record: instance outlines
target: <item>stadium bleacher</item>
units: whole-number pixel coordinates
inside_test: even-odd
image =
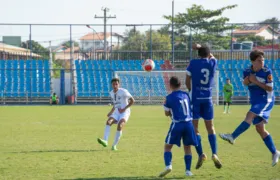
[[[222,96],[223,85],[225,84],[227,78],[229,78],[231,81],[234,87],[234,96],[247,96],[248,94],[247,88],[242,84],[243,80],[243,70],[249,67],[250,67],[250,61],[248,60],[218,60],[219,78],[219,88],[220,96]],[[272,69],[273,69],[273,77],[278,81],[274,81],[275,96],[279,96],[280,94],[279,92],[280,88],[279,89],[280,82],[277,80],[280,78],[279,73],[280,75],[280,68],[279,70],[280,64],[280,59],[276,59],[278,60],[267,60],[265,61],[265,65]]]
[[[111,86],[110,81],[114,75],[114,71],[142,71],[141,67],[142,61],[140,60],[110,60],[112,61],[104,60],[76,60],[75,62],[77,78],[78,97],[108,97]],[[162,89],[165,89],[164,78],[161,76],[153,77],[152,79],[148,78],[140,78],[136,75],[131,75],[127,74],[122,76],[122,86],[126,86],[129,91],[134,92],[140,96],[148,96],[148,91],[150,88],[150,86],[153,86],[153,90],[151,93],[152,96],[157,95],[163,95]],[[155,70],[160,70],[166,64],[166,69],[171,67],[163,60],[155,60]]]
[[[50,91],[50,86],[51,78],[49,64],[49,60],[0,60],[0,85],[1,97],[13,98],[26,97],[49,97],[51,92]]]
[[[108,97],[111,88],[110,84],[110,80],[114,75],[114,71],[142,71],[141,66],[142,60],[114,60],[110,61],[106,60],[76,60],[75,63],[76,67],[77,81],[78,97]],[[150,96],[165,96],[168,90],[166,76],[168,75],[162,74],[151,78],[147,77],[141,78],[132,73],[130,74],[122,75],[122,85],[127,88],[130,92],[134,92],[138,96],[148,96],[148,91],[152,89]],[[234,96],[248,96],[247,88],[242,84],[243,72],[244,69],[250,66],[250,60],[218,60],[219,78],[219,95],[222,96],[222,92],[223,86],[227,78],[231,79],[231,81],[234,87]],[[280,70],[276,67],[280,67],[280,59],[274,61],[270,60],[266,60],[265,64],[271,68],[276,68],[273,72],[274,79],[279,79]],[[168,70],[173,68],[169,61],[159,60],[154,60],[156,65],[156,70]],[[275,80],[275,94],[279,96],[279,82]]]
[[[1,96],[11,98],[30,97],[30,92],[32,93],[32,97],[49,97],[51,93],[50,83],[51,79],[49,64],[49,60],[0,60],[0,86]],[[141,67],[142,61],[138,60],[75,60],[78,96],[79,97],[108,97],[111,89],[110,81],[116,71],[142,71]],[[136,74],[130,73],[123,75],[122,85],[126,87],[129,91],[133,92],[139,96],[149,96],[149,90],[152,89],[150,96],[165,96],[168,91],[168,76],[164,73],[160,74],[151,78],[147,76],[139,78]],[[230,78],[235,89],[234,96],[247,96],[248,91],[245,86],[242,85],[242,73],[244,69],[250,66],[250,60],[218,60],[219,78],[219,88],[220,96],[222,96],[222,88],[227,78]],[[279,79],[280,75],[280,59],[275,60],[266,60],[265,63],[268,67],[273,68],[273,75],[274,79]],[[163,60],[154,60],[156,65],[156,70],[169,70],[174,68],[169,61]],[[275,93],[278,97],[280,94],[280,81],[274,81]]]

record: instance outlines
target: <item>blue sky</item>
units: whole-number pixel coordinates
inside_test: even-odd
[[[108,24],[136,24],[140,23],[149,24],[163,24],[168,22],[161,16],[166,15],[171,15],[171,0],[88,0],[11,0],[1,2],[0,23],[28,23],[57,24],[61,23],[66,24],[101,24],[104,22],[100,19],[95,19],[93,15],[104,15],[100,8],[105,7],[110,8],[109,14],[118,16],[117,18],[108,20]],[[214,9],[233,4],[238,4],[237,8],[225,12],[224,16],[229,17],[232,23],[252,23],[272,17],[280,18],[279,10],[280,4],[279,0],[265,0],[260,1],[252,0],[175,0],[175,14],[179,12],[183,12],[194,3],[202,5],[206,8]],[[70,29],[66,26],[33,26],[32,33],[33,38],[45,44],[43,41],[47,41],[51,40],[55,45],[64,40],[69,39]],[[0,28],[0,36],[7,35],[20,35],[23,39],[27,39],[29,35],[29,26],[2,26]],[[76,26],[72,28],[73,38],[77,39],[81,36],[91,31],[84,26]],[[113,31],[123,33],[128,27],[122,27],[113,27]],[[98,31],[103,31],[103,26],[93,27]],[[139,30],[146,30],[150,27],[138,27]],[[108,31],[111,31],[109,26]]]

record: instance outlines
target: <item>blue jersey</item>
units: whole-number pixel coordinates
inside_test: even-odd
[[[166,111],[170,111],[172,116],[172,121],[174,122],[187,121],[191,121],[192,119],[192,114],[190,102],[190,98],[188,94],[187,93],[180,90],[176,91],[174,91],[166,97],[166,100],[164,104],[164,108]]]
[[[204,58],[202,59],[195,59],[191,60],[189,65],[187,68],[187,75],[191,76],[191,95],[192,101],[208,101],[212,99],[212,89],[214,82],[215,71],[216,71],[217,60],[213,58],[209,59],[208,58]]]
[[[273,91],[271,92],[269,92],[256,85],[252,83],[251,82],[248,86],[249,91],[250,95],[250,103],[253,104],[266,103],[275,101],[274,100],[274,95]],[[272,70],[265,66],[260,70],[258,72],[254,72],[252,68],[252,67],[246,69],[243,73],[243,78],[245,78],[251,74],[255,74],[256,78],[259,82],[264,83],[269,86],[273,87],[273,85]]]

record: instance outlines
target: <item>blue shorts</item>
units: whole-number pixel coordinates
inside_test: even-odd
[[[183,144],[186,146],[191,145],[197,146],[197,139],[195,131],[193,126],[192,121],[185,121],[181,122],[175,122],[177,123],[172,122],[165,141],[166,144],[174,144],[178,146],[179,148],[181,145],[181,139],[183,140]]]
[[[199,118],[203,118],[205,120],[212,120],[214,115],[213,105],[214,104],[210,101],[206,102],[194,102],[192,106],[193,112],[193,118],[194,120],[198,120]]]
[[[254,125],[258,124],[263,121],[266,123],[268,123],[268,120],[272,109],[274,105],[274,101],[272,102],[265,103],[253,104],[251,105],[250,112],[251,112],[257,115],[257,116],[258,117],[254,118],[253,123]]]

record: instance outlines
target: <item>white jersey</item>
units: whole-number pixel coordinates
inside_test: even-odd
[[[126,107],[129,103],[128,100],[133,97],[132,96],[128,91],[129,90],[127,90],[123,88],[119,88],[117,92],[115,94],[113,90],[110,92],[110,96],[113,103],[115,109],[121,108],[122,109]],[[127,111],[130,111],[130,108],[128,108]]]

